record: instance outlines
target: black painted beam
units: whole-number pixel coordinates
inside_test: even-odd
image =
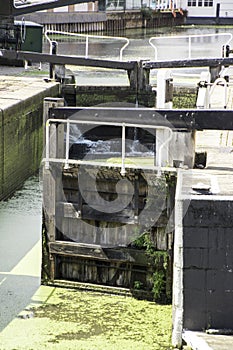
[[[169,68],[179,68],[200,67],[211,67],[228,66],[233,65],[233,57],[228,57],[230,58],[211,58],[185,59],[178,60],[158,61],[153,61],[155,62],[150,61],[144,62],[142,66],[146,69],[150,69]]]
[[[57,55],[44,54],[40,53],[32,52],[21,51],[7,50],[0,50],[0,57],[2,57],[11,60],[18,60],[22,61],[23,60],[35,62],[48,62],[46,63],[65,65],[65,64],[72,65],[81,66],[85,66],[114,69],[129,70],[133,70],[137,62],[126,62],[106,60],[94,59],[78,57],[73,56]]]
[[[79,107],[75,108],[71,107],[63,107],[61,108],[57,108],[50,110],[50,114],[53,118],[64,119],[69,118],[84,121],[91,120],[89,121],[101,122],[138,124],[146,128],[146,125],[155,126],[164,126],[172,128],[170,129],[202,130],[206,129],[215,130],[233,130],[233,110],[227,110],[223,109],[219,110],[192,110],[180,109],[182,110],[174,109],[170,110],[147,108],[114,108],[108,107],[104,108],[92,107]]]

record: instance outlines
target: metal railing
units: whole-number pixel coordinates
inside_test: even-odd
[[[129,123],[102,122],[75,120],[65,119],[48,119],[46,123],[45,144],[45,157],[44,161],[45,165],[45,169],[49,169],[50,165],[50,162],[60,163],[64,164],[64,169],[69,169],[71,164],[88,164],[101,166],[99,162],[91,161],[75,160],[69,158],[70,140],[70,124],[82,124],[100,126],[106,126],[121,127],[122,129],[121,137],[122,141],[121,152],[121,175],[124,176],[126,172],[125,168],[126,150],[125,146],[126,140],[125,131],[126,127],[141,128],[159,130],[168,130],[169,135],[165,141],[159,146],[158,151],[158,166],[153,166],[152,168],[158,170],[158,176],[162,175],[161,174],[162,164],[162,151],[164,147],[168,145],[172,138],[173,133],[171,128],[165,126],[161,126],[145,125]],[[58,158],[50,157],[50,125],[59,123],[61,123],[66,124],[66,131],[65,154],[65,158]],[[114,166],[119,167],[119,163],[108,163],[107,166]],[[104,165],[106,166],[106,162]],[[127,165],[127,167],[131,167]]]
[[[233,37],[231,33],[214,33],[216,34],[211,34],[183,35],[168,36],[152,37],[149,40],[149,44],[153,47],[155,54],[154,60],[158,60],[158,49],[154,43],[152,41],[156,40],[160,41],[164,41],[168,39],[176,40],[177,39],[182,39],[187,40],[188,38],[188,58],[191,59],[192,49],[192,41],[195,37],[196,38],[215,37],[228,36],[229,38],[223,45],[229,45]],[[221,57],[222,51],[222,45],[221,47],[220,57]]]
[[[47,30],[45,33],[45,37],[48,41],[50,45],[50,50],[51,50],[53,39],[52,41],[49,37],[49,34],[65,35],[74,37],[85,38],[85,58],[88,58],[89,56],[89,50],[90,40],[88,39],[108,39],[120,41],[124,41],[125,43],[120,49],[119,57],[122,62],[123,52],[129,44],[129,39],[124,37],[108,36],[102,36],[86,34],[74,33],[61,31],[51,30]]]
[[[207,107],[211,108],[211,96],[213,95],[215,88],[219,85],[224,86],[224,93],[223,98],[224,98],[223,102],[224,102],[223,108],[226,109],[227,107],[227,99],[228,95],[227,84],[226,80],[223,78],[221,77],[216,79],[209,90],[208,102],[209,106]]]

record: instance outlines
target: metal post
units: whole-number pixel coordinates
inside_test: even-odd
[[[49,138],[50,138],[49,136],[50,132],[49,134],[49,129],[50,125],[48,120],[46,123],[46,128],[45,145],[45,154],[46,152],[45,157],[46,157],[45,164],[45,169],[49,170],[49,165],[50,151],[49,144],[50,142]]]
[[[66,138],[66,155],[64,169],[69,169],[69,146],[70,130],[70,122],[71,121],[67,120]]]
[[[123,123],[122,126],[122,160],[121,175],[124,176],[125,176],[126,171],[125,170],[125,123]]]
[[[88,51],[89,47],[89,37],[87,34],[86,38],[86,42],[85,53],[85,58],[88,58],[89,50]]]
[[[57,49],[58,43],[56,41],[52,41],[51,43],[50,52],[51,55],[56,55],[57,53]],[[54,81],[55,77],[55,65],[51,63],[50,66],[50,79],[53,79]]]

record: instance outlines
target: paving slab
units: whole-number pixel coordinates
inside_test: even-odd
[[[233,336],[231,335],[213,335],[207,334],[204,332],[198,332],[184,331],[183,338],[186,342],[188,346],[192,348],[192,350],[233,350]]]
[[[49,91],[52,87],[60,85],[54,81],[50,81],[46,75],[41,73],[39,76],[30,76],[30,71],[25,72],[24,68],[14,67],[6,67],[0,65],[0,108],[3,110],[8,108],[19,103],[39,94],[43,92]]]

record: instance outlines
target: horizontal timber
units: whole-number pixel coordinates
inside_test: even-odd
[[[71,65],[91,67],[96,67],[114,69],[128,70],[132,70],[136,66],[137,62],[126,62],[106,60],[94,59],[79,57],[75,56],[55,55],[45,54],[34,52],[21,51],[9,50],[0,50],[0,57],[7,58],[5,59],[13,60],[39,62],[45,62],[53,64],[64,65],[66,64]]]
[[[87,245],[76,243],[57,241],[55,242],[50,242],[49,245],[49,252],[52,254],[64,255],[69,256],[77,256],[87,258],[97,259],[104,260],[108,260],[108,258],[103,251],[101,247],[102,246],[91,245]]]
[[[227,67],[231,65],[233,65],[233,57],[228,57],[230,58],[210,58],[184,59],[179,60],[157,61],[153,61],[155,62],[148,61],[143,63],[142,66],[143,68],[148,69],[169,68],[175,68],[196,67],[218,67],[223,66]]]
[[[148,262],[143,250],[136,250],[131,248],[121,247],[118,248],[114,247],[108,247],[108,248],[97,245],[84,244],[72,242],[62,241],[49,242],[49,250],[50,254],[60,255],[67,256],[76,257],[94,260],[99,260],[112,262],[116,261],[117,262],[124,262],[135,263],[141,266],[146,266]]]
[[[145,128],[148,126],[164,126],[172,129],[203,130],[233,130],[233,125],[232,110],[221,109],[217,110],[206,109],[187,109],[173,109],[173,110],[146,108],[121,108],[107,107],[103,108],[99,107],[80,107],[76,108],[70,107],[62,107],[60,108],[55,108],[50,110],[50,117],[57,119],[66,119],[68,118],[81,121],[90,121],[102,123],[125,123],[132,124],[132,128],[136,124],[140,125]]]

